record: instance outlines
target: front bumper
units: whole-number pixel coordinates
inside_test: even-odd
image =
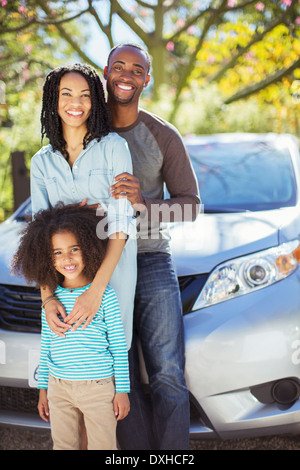
[[[191,438],[212,437],[227,438],[286,433],[299,433],[300,425],[300,398],[284,404],[276,402],[263,403],[250,391],[256,386],[289,378],[300,384],[300,273],[298,269],[293,275],[264,289],[196,311],[184,316],[186,351],[186,380],[198,417],[193,415],[191,425]]]
[[[300,275],[298,270],[292,276],[269,287],[241,297],[190,313],[184,316],[186,347],[186,379],[191,396],[192,410],[190,434],[192,438],[221,438],[246,437],[284,433],[299,433],[300,421],[300,399],[285,405],[277,403],[263,403],[250,391],[256,386],[290,377],[300,380],[300,355],[295,348],[300,342],[300,296],[299,287]],[[36,392],[36,399],[31,411],[25,412],[0,406],[0,425],[40,429],[49,429],[49,425],[40,418],[37,412],[37,394],[36,385],[40,335],[36,333],[24,333],[1,330],[0,351],[0,389],[13,388],[16,392],[26,389]]]

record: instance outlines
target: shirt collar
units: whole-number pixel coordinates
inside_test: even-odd
[[[89,142],[85,149],[82,150],[78,156],[77,159],[84,155],[88,149],[89,150],[97,141],[97,139],[94,139],[90,142]],[[51,144],[49,144],[49,148],[51,152],[59,156],[65,160],[65,158],[59,150],[57,150],[53,151],[53,148]]]

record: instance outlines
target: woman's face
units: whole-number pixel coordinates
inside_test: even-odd
[[[65,130],[69,127],[82,128],[86,129],[87,125],[86,124],[88,118],[92,107],[90,89],[87,81],[80,73],[74,72],[67,72],[61,79],[59,87],[58,112],[62,122],[63,130]]]

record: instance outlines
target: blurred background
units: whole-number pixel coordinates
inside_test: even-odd
[[[126,41],[144,44],[152,57],[151,84],[144,92],[141,104],[144,108],[156,113],[173,123],[183,136],[224,132],[267,132],[292,133],[300,138],[300,0],[185,0],[129,0],[29,1],[0,0],[0,221],[4,220],[29,194],[28,178],[31,158],[42,145],[40,134],[40,114],[43,82],[47,72],[61,64],[80,62],[92,65],[101,75],[110,49],[116,44]]]

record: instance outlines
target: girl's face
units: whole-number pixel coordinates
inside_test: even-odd
[[[88,83],[84,77],[80,73],[74,72],[67,72],[61,79],[59,87],[58,112],[62,122],[63,131],[64,130],[69,127],[82,128],[86,131],[86,122],[90,114],[92,104],[90,91]]]
[[[83,261],[81,249],[74,234],[68,231],[55,233],[52,237],[52,247],[53,251],[54,265],[57,271],[64,276],[63,287],[73,289],[85,286],[90,282],[86,277],[83,272],[85,266]]]

